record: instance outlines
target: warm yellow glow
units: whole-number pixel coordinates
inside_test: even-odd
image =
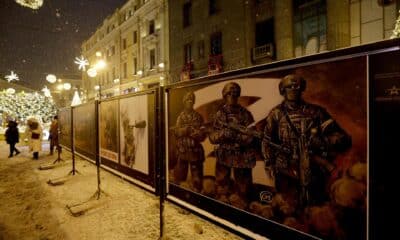
[[[96,63],[95,68],[96,69],[102,69],[106,67],[106,62],[104,60],[100,60]]]
[[[94,88],[96,91],[100,89],[100,86],[99,85],[95,85]]]
[[[64,88],[63,84],[59,84],[58,86],[57,84],[57,90],[59,90],[60,91],[64,89]]]
[[[96,77],[97,75],[97,70],[95,68],[91,68],[89,69],[88,69],[87,73],[89,76],[90,77]]]
[[[159,68],[164,68],[165,66],[163,62],[158,64]]]
[[[113,82],[115,83],[119,83],[120,81],[120,79],[118,78],[116,79],[114,79]]]
[[[137,73],[138,75],[142,75],[143,73],[142,69],[141,71],[140,69]]]
[[[71,84],[69,83],[65,83],[64,82],[63,87],[65,90],[70,90],[71,88]]]
[[[46,80],[50,83],[55,83],[57,80],[56,76],[52,74],[49,74],[46,76]]]
[[[101,57],[102,55],[103,54],[99,51],[98,51],[94,54],[98,57]]]

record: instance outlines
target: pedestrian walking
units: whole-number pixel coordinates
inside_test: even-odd
[[[10,120],[8,123],[8,127],[5,133],[6,141],[8,145],[9,143],[10,149],[10,153],[8,157],[9,158],[13,157],[15,151],[15,155],[17,155],[21,152],[14,146],[19,142],[19,135],[18,124],[16,121]]]
[[[27,121],[26,135],[28,139],[29,144],[29,148],[33,153],[33,158],[34,160],[38,160],[39,156],[39,151],[43,150],[42,149],[42,128],[39,123],[37,119],[33,118],[29,118]]]

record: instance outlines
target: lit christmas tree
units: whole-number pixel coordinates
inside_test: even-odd
[[[0,106],[1,122],[0,126],[5,127],[8,119],[12,119],[17,121],[21,126],[25,125],[25,122],[28,117],[33,117],[37,118],[40,122],[45,124],[51,122],[53,116],[58,112],[51,96],[47,97],[43,95],[36,92],[34,93],[27,93],[21,92],[14,94],[6,93],[8,92],[4,90],[0,92]]]
[[[391,39],[398,38],[400,37],[400,9],[399,12],[399,16],[397,20],[396,19],[395,30],[394,28],[393,33],[391,37],[390,37]]]

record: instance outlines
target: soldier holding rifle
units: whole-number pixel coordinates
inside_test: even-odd
[[[172,129],[175,135],[177,144],[177,153],[178,161],[174,171],[175,179],[178,183],[184,182],[188,175],[188,171],[190,167],[191,178],[190,180],[191,186],[196,192],[201,192],[202,188],[203,174],[204,150],[201,142],[207,137],[203,127],[204,121],[202,116],[197,112],[193,108],[195,101],[195,96],[193,92],[187,92],[183,98],[184,110],[179,115],[176,122],[176,126]]]
[[[254,137],[248,134],[240,133],[229,127],[232,125],[240,126],[245,128],[254,122],[252,114],[245,108],[240,105],[238,101],[239,100],[241,88],[237,83],[231,82],[224,86],[222,92],[224,104],[218,111],[215,116],[213,128],[209,135],[210,142],[215,144],[215,151],[217,160],[215,173],[216,179],[216,199],[223,202],[229,203],[241,209],[247,209],[249,202],[249,191],[252,184],[252,169],[256,163],[255,150],[252,144]],[[230,182],[231,171],[233,171],[234,179],[234,189],[230,190]]]
[[[262,150],[265,161],[266,172],[275,178],[275,186],[278,192],[282,193],[288,203],[293,204],[293,207],[300,209],[310,205],[318,205],[328,200],[328,194],[326,190],[327,181],[331,173],[336,168],[333,161],[336,154],[344,151],[351,147],[351,138],[338,124],[323,107],[305,102],[302,98],[302,93],[306,87],[306,82],[302,77],[291,74],[284,77],[279,84],[279,90],[284,99],[282,103],[273,108],[266,118],[266,125],[264,131],[264,137],[262,143]],[[284,147],[287,151],[282,151],[283,148],[274,147],[271,143]]]

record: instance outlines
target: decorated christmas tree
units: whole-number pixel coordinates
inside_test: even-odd
[[[43,95],[36,92],[32,93],[19,92],[14,94],[6,91],[0,91],[0,117],[1,122],[0,126],[5,127],[7,123],[7,120],[12,119],[17,121],[21,125],[25,125],[26,119],[30,117],[34,117],[38,119],[41,123],[49,123],[54,115],[56,115],[57,110],[55,105],[51,96],[47,97]]]

